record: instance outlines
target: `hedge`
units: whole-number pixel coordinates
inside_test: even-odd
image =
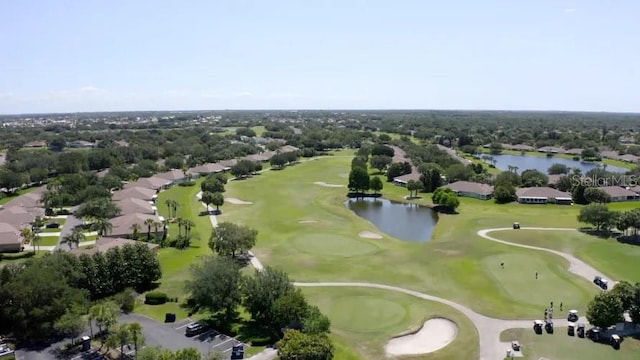
[[[166,303],[168,301],[168,297],[167,294],[160,292],[150,292],[145,295],[145,304],[154,305],[158,305]]]

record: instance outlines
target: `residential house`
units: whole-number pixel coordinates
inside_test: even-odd
[[[533,151],[537,150],[532,146],[523,144],[517,144],[513,145],[509,144],[502,144],[503,149],[515,151]],[[488,144],[487,148],[491,147],[491,144]]]
[[[640,194],[640,185],[636,185],[632,187],[627,188],[629,189],[628,190],[635,192],[636,194]]]
[[[30,227],[32,222],[34,221],[37,216],[44,216],[44,209],[40,208],[32,208],[32,209],[16,206],[6,206],[0,209],[0,222],[12,224],[13,226],[21,228],[26,227]]]
[[[291,145],[284,145],[277,149],[276,152],[279,153],[295,152],[299,151],[299,148],[296,147]]]
[[[226,168],[230,168],[237,164],[237,159],[229,159],[227,160],[223,160],[218,163]]]
[[[148,226],[144,224],[147,219],[151,219],[156,222],[160,223],[164,220],[161,216],[146,214],[134,213],[116,217],[111,220],[112,230],[108,235],[108,237],[121,237],[125,238],[129,237],[133,234],[134,225],[139,225],[139,234],[146,234],[148,230]],[[152,233],[156,234],[154,227],[152,227]],[[160,227],[158,233],[164,230]]]
[[[22,249],[22,239],[20,235],[20,231],[9,223],[4,222],[0,222],[0,253],[7,252],[20,252]]]
[[[630,154],[626,154],[619,156],[619,158],[618,159],[625,162],[637,164],[639,162],[640,158],[640,157]]]
[[[143,214],[156,215],[157,213],[157,208],[152,201],[150,201],[134,198],[128,198],[120,200],[114,202],[116,206],[120,207],[120,214],[123,215],[139,213]]]
[[[187,170],[186,175],[183,170],[174,169],[172,170],[156,174],[154,177],[165,179],[169,181],[173,184],[176,184],[187,180],[188,179],[192,179],[198,177],[200,173],[195,173]]]
[[[563,153],[564,150],[561,148],[550,146],[543,146],[545,147],[538,148],[537,151],[543,153],[549,153],[554,154]]]
[[[480,183],[465,181],[457,181],[443,186],[444,188],[448,188],[454,191],[458,196],[469,197],[483,200],[487,200],[491,198],[493,193],[493,187],[489,185]]]
[[[640,199],[640,195],[633,191],[619,186],[605,186],[597,188],[603,190],[606,194],[610,196],[611,202],[632,201]]]
[[[276,154],[273,152],[263,152],[265,153],[251,154],[246,156],[241,159],[252,161],[255,162],[267,162]]]
[[[116,140],[118,141],[114,141],[114,144],[119,147],[128,147],[129,145],[129,143],[127,141],[123,140]]]
[[[603,151],[601,149],[600,154],[603,158],[605,158],[617,160],[620,158],[619,153],[616,151],[611,151],[609,150]]]
[[[128,183],[124,185],[124,189],[135,187],[141,187],[156,190],[160,190],[168,187],[172,185],[172,181],[162,178],[155,176],[145,178],[140,178],[134,182]]]
[[[189,172],[199,174],[205,174],[218,173],[226,171],[230,169],[231,168],[223,166],[219,163],[209,163],[201,165],[200,165],[189,169]]]
[[[29,209],[36,208],[42,208],[41,199],[42,194],[46,191],[46,187],[44,186],[32,190],[32,191],[18,196],[6,203],[5,207],[17,206]]]
[[[34,140],[36,141],[32,141],[25,144],[24,145],[23,147],[28,148],[43,148],[47,146],[47,145],[46,141],[42,140]]]
[[[96,143],[83,140],[75,140],[67,143],[67,147],[72,148],[92,148],[96,147]]]
[[[412,180],[416,181],[420,181],[421,174],[414,169],[411,173],[400,176],[393,179],[393,183],[400,186],[406,186],[409,181]]]
[[[115,201],[119,201],[132,198],[155,202],[157,195],[157,191],[152,189],[147,188],[138,186],[134,187],[136,186],[113,192],[112,199]]]
[[[565,204],[572,204],[572,197],[570,193],[564,192],[548,187],[530,187],[528,188],[520,188],[516,190],[517,202],[524,204],[544,204],[548,203]]]
[[[156,253],[157,253],[160,245],[147,242],[133,240],[122,238],[103,237],[98,239],[93,246],[87,247],[74,248],[70,252],[77,255],[84,254],[92,255],[96,253],[103,253],[112,248],[119,248],[125,245],[130,244],[143,244]]]
[[[565,154],[576,156],[581,156],[582,153],[584,149],[580,148],[572,148],[564,151]]]

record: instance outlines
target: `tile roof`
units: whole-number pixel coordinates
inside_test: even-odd
[[[456,181],[458,182],[451,183],[442,187],[448,188],[454,191],[459,192],[463,192],[480,194],[485,195],[491,195],[493,192],[493,187],[489,185],[480,183],[465,181]]]

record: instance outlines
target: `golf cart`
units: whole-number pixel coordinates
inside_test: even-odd
[[[606,290],[608,289],[608,280],[599,276],[596,276],[593,281],[593,283],[600,287],[601,289]]]
[[[570,336],[575,336],[576,323],[569,323],[568,326],[567,334]]]
[[[613,348],[617,350],[618,349],[620,348],[621,339],[619,335],[615,334],[611,335],[610,341]]]
[[[588,338],[595,342],[599,341],[601,332],[600,328],[596,327],[590,328],[592,329],[587,330],[586,334]]]
[[[549,320],[545,322],[545,329],[548,334],[553,334],[554,332],[553,321]]]
[[[533,328],[536,334],[540,335],[543,333],[543,329],[544,323],[542,320],[535,320],[534,323]]]
[[[518,222],[514,222],[513,225],[513,229],[520,229],[520,224]]]
[[[584,324],[581,323],[577,325],[577,333],[578,337],[583,338],[585,337],[585,324]]]
[[[577,322],[578,320],[579,319],[577,310],[570,310],[568,315],[567,320],[570,322]]]

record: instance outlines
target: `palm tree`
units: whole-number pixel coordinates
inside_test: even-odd
[[[137,240],[138,238],[139,233],[141,229],[141,225],[136,223],[133,223],[130,228],[133,232],[132,236],[134,240]]]
[[[33,242],[34,240],[34,235],[31,229],[29,228],[22,228],[20,232],[20,236],[22,237],[23,243],[25,245],[27,245]],[[33,247],[35,253],[35,246],[34,248]]]
[[[103,218],[94,218],[91,226],[92,230],[97,231],[98,233],[98,239],[109,234],[112,231],[113,227],[109,219]]]
[[[151,239],[151,227],[154,225],[155,221],[153,218],[148,218],[144,221],[144,225],[146,225],[148,229],[147,236],[147,241],[150,241]]]
[[[166,239],[168,232],[168,226],[170,222],[166,219],[163,219],[162,223],[163,227],[163,240]]]
[[[161,222],[155,221],[154,220],[152,225],[154,228],[154,233],[156,237],[156,240],[158,240],[157,237],[159,227],[163,225],[163,223]]]
[[[180,204],[176,201],[172,201],[173,215],[173,217],[177,217],[177,210],[180,206]]]
[[[118,306],[112,302],[108,301],[106,302],[101,302],[96,304],[90,308],[90,315],[96,322],[98,326],[100,332],[104,331],[102,330],[108,331],[111,327],[117,323],[117,317],[120,311]]]
[[[135,355],[137,357],[138,350],[138,346],[144,344],[144,339],[142,331],[143,330],[141,325],[140,324],[136,322],[132,322],[127,325],[129,333],[130,333],[131,340],[134,343]]]
[[[186,219],[184,220],[183,221],[183,225],[185,229],[185,235],[188,239],[190,236],[190,232],[193,226],[194,227],[195,227],[195,223],[193,221]]]
[[[80,242],[81,242],[87,239],[81,228],[77,227],[75,227],[72,231],[72,232],[64,236],[61,242],[63,244],[68,244],[69,248],[72,250],[74,243],[76,247],[78,247]]]
[[[176,222],[177,222],[179,229],[179,236],[181,236],[182,227],[184,224],[184,220],[181,218],[177,218]]]
[[[32,223],[32,232],[33,236],[32,240],[34,248],[39,245],[38,244],[40,239],[39,233],[42,231],[42,227],[44,227],[46,222],[42,217],[38,216],[37,216]]]
[[[166,199],[165,202],[166,206],[167,204],[169,214],[169,218],[173,217],[172,216],[172,208],[173,200],[169,199]]]
[[[107,340],[106,345],[111,348],[120,347],[120,358],[124,359],[125,354],[124,353],[124,347],[128,344],[131,339],[131,334],[128,328],[128,324],[122,324],[116,328],[116,330]]]

